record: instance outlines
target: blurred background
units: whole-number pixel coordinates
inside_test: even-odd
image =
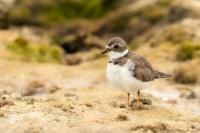
[[[21,120],[20,123],[27,122],[22,114],[24,114],[22,108],[24,100],[28,105],[26,112],[31,112],[35,108],[43,113],[50,108],[41,109],[41,106],[46,105],[46,101],[54,99],[54,103],[52,107],[58,108],[67,112],[73,109],[78,112],[85,109],[80,107],[83,103],[86,107],[100,106],[97,101],[104,99],[109,104],[113,104],[113,100],[120,103],[126,102],[126,94],[114,88],[108,84],[105,75],[106,65],[108,61],[107,57],[100,55],[100,51],[104,48],[106,43],[111,37],[118,36],[123,38],[128,44],[130,50],[138,53],[144,56],[152,63],[153,67],[161,71],[174,74],[171,79],[163,79],[152,82],[148,90],[144,90],[145,93],[156,99],[156,103],[161,103],[164,108],[169,108],[183,113],[200,114],[200,46],[200,0],[0,0],[0,94],[1,98],[0,103],[0,117],[8,116],[9,111],[13,118],[5,123],[6,117],[3,123],[7,124]],[[18,133],[27,126],[21,129],[14,127],[9,131],[18,131]],[[57,116],[48,116],[44,119],[50,119]],[[72,103],[79,98],[78,104]],[[67,100],[68,99],[71,107],[68,107]],[[33,129],[39,130],[36,125]],[[42,114],[34,114],[35,116],[40,116]],[[27,114],[26,118],[33,114]],[[5,126],[0,129],[6,130]],[[1,110],[2,106],[7,108]]]

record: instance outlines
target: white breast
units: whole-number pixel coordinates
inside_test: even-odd
[[[131,92],[136,91],[142,89],[144,89],[146,85],[145,84],[145,83],[133,77],[133,71],[135,67],[134,63],[129,60],[128,60],[126,64],[121,66],[119,65],[115,65],[111,63],[108,64],[107,69],[107,77],[110,82],[114,85],[123,90],[127,92]]]

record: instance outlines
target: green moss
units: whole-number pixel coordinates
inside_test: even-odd
[[[178,60],[183,60],[192,59],[194,57],[195,53],[199,52],[200,50],[200,44],[197,44],[193,42],[183,42],[178,45],[180,45],[177,51],[177,55],[176,56]]]
[[[159,2],[159,6],[160,5],[164,7],[168,7],[172,4],[174,0],[160,0]]]
[[[44,62],[48,62],[63,63],[64,61],[64,54],[61,48],[55,45],[51,45],[35,44],[29,44],[25,39],[21,38],[17,38],[15,41],[9,44],[8,44],[7,48],[11,51],[22,57],[24,59],[30,61]]]
[[[28,45],[28,41],[25,39],[21,37],[19,37],[15,39],[14,42],[15,43],[16,43],[20,46],[24,48],[26,48]]]
[[[60,23],[64,22],[69,19],[78,18],[84,18],[95,19],[100,17],[104,15],[111,10],[117,8],[121,0],[108,0],[110,1],[104,0],[53,0],[17,0],[16,5],[12,10],[10,13],[11,18],[12,22],[17,22],[17,24],[22,22],[26,23],[26,22],[30,23],[34,23],[44,25],[48,25]]]
[[[23,56],[29,58],[32,53],[32,51],[29,46],[27,41],[24,39],[20,37],[15,40],[13,41],[15,42],[10,43],[7,47],[12,51],[20,55],[25,55]]]

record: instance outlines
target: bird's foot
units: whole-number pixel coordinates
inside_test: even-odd
[[[134,109],[140,109],[138,110],[144,109],[149,106],[153,104],[152,103],[151,99],[147,98],[140,98],[138,102],[138,99],[134,98],[131,100],[130,107]]]

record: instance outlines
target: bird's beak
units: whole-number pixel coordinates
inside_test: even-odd
[[[111,49],[108,48],[104,49],[102,52],[101,50],[101,54],[104,54],[109,52],[110,50]]]

